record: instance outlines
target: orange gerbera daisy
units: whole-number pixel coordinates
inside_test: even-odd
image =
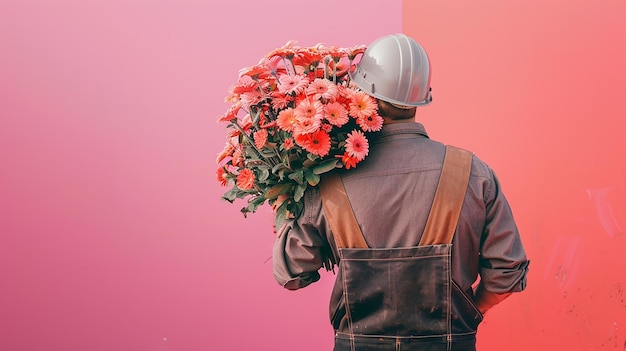
[[[274,56],[278,56],[282,57],[283,56],[288,58],[293,57],[293,56],[297,49],[296,45],[295,47],[296,41],[294,40],[289,40],[285,45],[272,51],[267,54],[266,53],[266,58],[270,58]]]
[[[246,168],[241,170],[237,176],[236,181],[237,187],[241,189],[242,190],[250,190],[254,186],[255,176],[252,170]]]
[[[276,122],[279,128],[285,131],[289,132],[293,132],[294,126],[297,122],[295,111],[291,108],[286,108],[288,109],[283,110],[278,114]]]
[[[345,147],[347,153],[351,156],[355,158],[360,162],[368,155],[369,149],[369,145],[367,140],[365,136],[360,130],[354,130],[348,134]]]
[[[340,158],[346,169],[354,168],[359,161],[354,157],[349,155],[346,151],[343,155],[337,155],[334,157],[339,158]]]
[[[257,78],[261,77],[264,78],[270,75],[271,73],[267,66],[263,65],[257,65],[253,66],[244,68],[239,71],[239,77],[248,76],[252,78]]]
[[[216,177],[221,186],[227,186],[229,181],[228,174],[226,171],[225,167],[220,167],[217,169],[216,176]]]
[[[358,91],[351,95],[351,101],[349,105],[350,111],[350,115],[356,118],[359,118],[369,116],[376,111],[376,103],[373,98],[362,91]]]
[[[229,122],[235,119],[236,119],[238,113],[241,108],[241,104],[233,104],[225,113],[218,118],[218,122]]]
[[[257,83],[257,82],[250,77],[246,75],[247,76],[241,76],[238,80],[238,84],[233,86],[229,89],[229,93],[232,95],[236,96],[241,94],[247,92],[257,89],[258,84]],[[228,102],[228,97],[227,100]]]
[[[230,139],[229,140],[226,144],[222,152],[219,153],[217,159],[216,158],[216,163],[220,164],[223,160],[227,158],[232,156],[235,150],[235,148]]]
[[[237,167],[243,165],[243,150],[241,145],[238,145],[232,155],[231,161],[231,165]]]
[[[265,129],[261,129],[259,130],[253,134],[254,143],[257,148],[257,149],[261,149],[266,143],[268,138],[268,131]]]
[[[253,122],[251,117],[250,114],[247,114],[243,116],[239,122],[238,122],[242,130],[248,134],[253,125]]]
[[[320,62],[322,58],[317,47],[310,47],[308,48],[300,48],[297,53],[293,61],[295,65],[306,67],[313,65],[315,65]]]
[[[348,111],[341,103],[337,102],[333,102],[325,105],[324,108],[324,118],[331,124],[335,126],[340,127],[349,121]]]
[[[323,118],[323,104],[319,101],[310,98],[301,101],[296,107],[296,114],[298,118],[319,119]]]
[[[351,66],[349,61],[346,59],[340,59],[339,61],[335,62],[336,61],[331,61],[328,68],[327,67],[328,75],[331,76],[337,76],[344,75],[349,70]]]
[[[345,52],[347,53],[348,57],[351,61],[353,59],[358,55],[364,53],[366,49],[366,46],[364,45],[359,45],[354,47],[346,49]]]

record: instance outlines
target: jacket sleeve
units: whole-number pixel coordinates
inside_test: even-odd
[[[282,227],[277,230],[277,237],[273,249],[273,271],[276,281],[286,289],[293,290],[303,288],[320,279],[319,268],[328,267],[330,249],[326,237],[322,236],[314,223],[313,218],[318,218],[321,210],[321,204],[316,190],[305,193],[305,204],[303,212],[297,219],[287,221]]]
[[[492,177],[485,190],[486,220],[481,240],[480,263],[480,272],[481,282],[486,290],[496,293],[518,292],[524,290],[526,286],[526,277],[528,270],[529,262],[509,204],[501,190],[497,177],[492,173]]]

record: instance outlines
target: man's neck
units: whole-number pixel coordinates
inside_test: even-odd
[[[401,119],[392,119],[388,117],[383,117],[384,123],[385,124],[407,123],[414,122],[415,122],[415,119],[413,118]]]

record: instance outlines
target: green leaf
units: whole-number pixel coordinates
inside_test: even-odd
[[[243,150],[243,155],[250,160],[259,160],[261,159],[255,149],[251,147],[244,147]]]
[[[244,214],[245,215],[247,213],[252,213],[256,212],[258,208],[262,203],[258,203],[257,199],[253,200],[254,201],[249,202],[246,208],[242,209],[242,211]],[[264,202],[264,199],[263,200]]]
[[[268,179],[270,174],[268,167],[259,167],[258,177],[258,181],[262,182]]]
[[[303,184],[304,180],[304,174],[303,170],[299,170],[297,171],[292,173],[287,177],[293,180],[300,185],[301,184]]]
[[[282,163],[278,163],[272,168],[271,172],[274,174],[278,174],[279,170],[283,170],[289,169]]]
[[[276,154],[274,151],[263,148],[263,149],[260,150],[263,157],[270,158],[271,158],[277,155]]]
[[[243,198],[245,195],[245,193],[235,186],[226,192],[221,198],[225,200],[232,203],[235,199],[239,198]]]
[[[306,179],[309,185],[314,186],[315,186],[319,183],[320,179],[320,176],[317,174],[311,171],[307,171],[305,174]]]
[[[298,184],[294,192],[294,200],[297,202],[299,202],[302,198],[307,187],[307,183],[301,183],[303,184]]]
[[[334,159],[329,159],[324,161],[317,165],[312,168],[313,173],[317,174],[318,175],[328,172],[335,168],[339,160],[338,158],[332,158]]]
[[[280,169],[280,171],[278,171],[277,175],[280,181],[282,181],[284,178],[285,171],[287,170],[285,167],[284,169]]]

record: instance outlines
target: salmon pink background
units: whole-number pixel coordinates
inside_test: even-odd
[[[480,350],[626,350],[626,142],[624,137],[626,110],[626,3],[622,1],[508,1],[486,0],[468,2],[447,0],[432,2],[405,0],[403,4],[403,31],[423,43],[433,62],[433,104],[418,113],[433,138],[470,149],[494,168],[511,203],[531,261],[527,292],[512,297],[488,313],[479,331],[478,346]]]
[[[213,2],[186,0],[55,0],[0,1],[0,351],[148,350],[167,351],[220,350],[328,350],[333,346],[326,305],[334,275],[326,273],[320,282],[300,291],[288,292],[275,283],[271,271],[271,212],[266,208],[244,220],[238,208],[218,199],[224,190],[215,181],[215,156],[224,146],[225,134],[216,119],[228,106],[223,100],[239,69],[256,63],[263,54],[293,39],[302,45],[325,44],[343,46],[367,44],[379,36],[405,31],[423,43],[433,60],[434,103],[417,115],[435,139],[471,149],[495,168],[515,211],[532,262],[528,291],[506,301],[488,315],[479,337],[480,350],[615,350],[626,346],[625,259],[625,144],[623,136],[626,92],[624,2],[612,1],[451,2],[399,1],[372,2],[323,0],[305,5],[286,0]]]

